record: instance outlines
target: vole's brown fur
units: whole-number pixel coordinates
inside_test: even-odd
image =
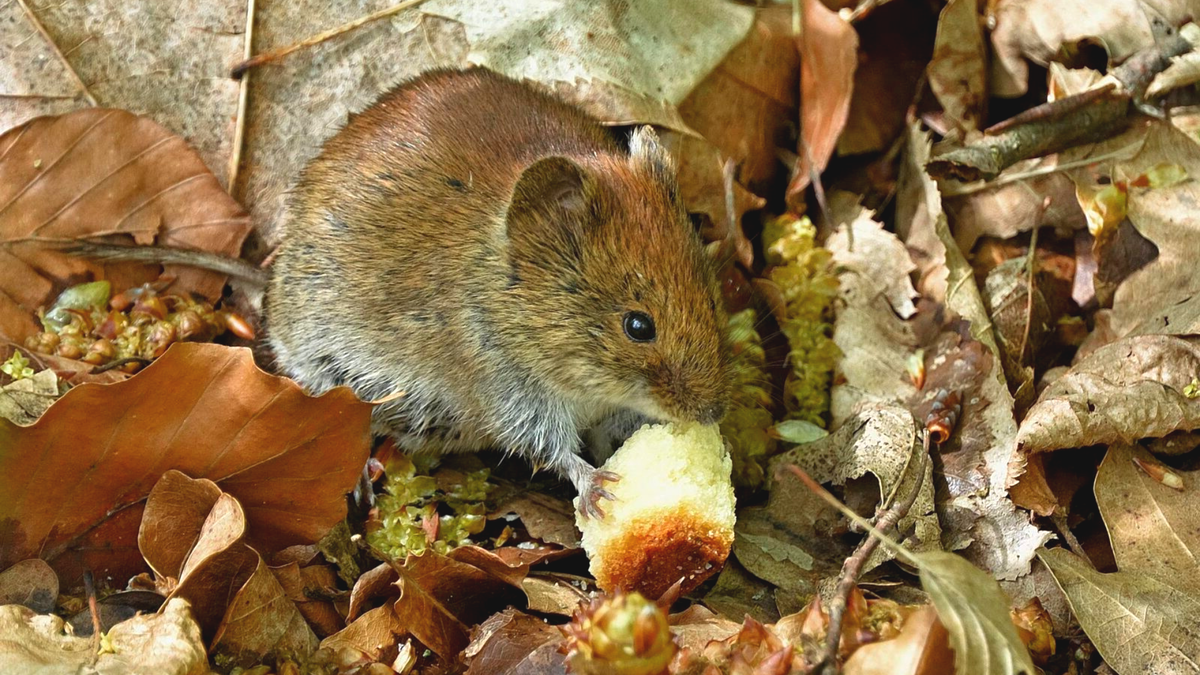
[[[464,451],[495,447],[513,450],[571,479],[593,512],[605,477],[578,455],[585,435],[600,452],[647,420],[717,422],[724,414],[730,379],[722,306],[710,264],[680,202],[671,161],[649,127],[634,133],[627,151],[592,118],[553,97],[483,69],[433,71],[399,86],[349,122],[305,169],[292,195],[282,244],[272,268],[265,309],[266,334],[283,370],[315,393],[348,384],[365,400],[405,394],[376,408],[376,431],[392,434],[405,450]],[[625,334],[622,318],[632,309],[652,316],[658,332],[653,342],[635,342]]]

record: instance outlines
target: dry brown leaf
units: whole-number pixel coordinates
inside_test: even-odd
[[[831,158],[848,117],[857,63],[858,37],[854,29],[835,12],[828,9],[818,0],[804,0],[802,9],[803,23],[800,39],[801,66],[800,87],[801,127],[798,160],[787,190],[788,203],[798,212],[803,212],[804,190],[810,185],[812,174],[822,172]]]
[[[233,129],[239,84],[228,78],[228,66],[241,57],[246,3],[232,1],[198,2],[191,0],[91,0],[77,3],[10,2],[0,6],[0,80],[0,132],[41,115],[61,114],[94,105],[132,110],[151,117],[174,132],[185,136],[223,183],[233,146]],[[96,102],[89,103],[83,93],[84,85]],[[45,36],[37,30],[35,21],[45,28]]]
[[[384,654],[395,647],[398,637],[405,633],[398,623],[391,602],[364,613],[340,631],[324,639],[320,646],[321,650],[339,651],[345,649],[351,649],[373,662],[382,658]]]
[[[786,135],[798,111],[799,52],[792,31],[792,10],[790,6],[765,6],[756,15],[755,21],[745,39],[730,51],[720,65],[679,104],[679,113],[686,123],[737,164],[737,181],[756,193],[764,194],[782,166],[777,157],[776,147],[791,147]]]
[[[977,2],[973,0],[950,0],[942,10],[939,18],[933,58],[928,67],[929,84],[945,112],[950,127],[962,133],[978,130],[984,115],[987,100],[986,81],[986,54]]]
[[[879,492],[871,495],[876,503],[882,503],[892,494],[903,500],[921,485],[908,515],[898,521],[898,531],[911,535],[905,542],[909,551],[941,550],[941,531],[935,511],[932,465],[926,464],[923,474],[918,473],[924,451],[916,439],[917,427],[910,411],[895,405],[861,406],[859,413],[844,422],[836,432],[820,440],[799,446],[772,459],[772,475],[782,475],[776,485],[794,484],[794,477],[780,474],[786,465],[798,466],[818,482],[845,485],[853,480],[870,474],[878,484]],[[892,558],[894,554],[878,549],[863,566],[864,573]]]
[[[984,482],[978,489],[968,482],[950,504],[942,505],[960,512],[961,517],[952,522],[942,519],[942,528],[956,537],[969,534],[971,543],[962,554],[1000,580],[1012,580],[1028,573],[1031,560],[1050,534],[1033,526],[1027,514],[1017,511],[1006,491],[1024,471],[1024,456],[1017,453],[1017,425],[1013,413],[1014,403],[998,361],[998,349],[990,327],[990,320],[973,277],[974,273],[950,234],[938,189],[922,168],[929,159],[930,138],[914,124],[910,131],[904,179],[908,184],[902,194],[906,204],[897,204],[898,218],[907,216],[908,245],[918,249],[922,274],[917,289],[936,300],[941,299],[949,312],[969,323],[970,338],[984,345],[983,362],[975,368],[983,377],[975,392],[963,392],[965,405],[979,406],[974,411],[963,410],[955,436],[974,447],[971,455]]]
[[[32,558],[18,562],[0,573],[0,605],[15,604],[23,605],[37,613],[48,613],[54,610],[59,591],[58,579],[52,568],[42,559]]]
[[[174,470],[166,472],[147,497],[139,540],[140,548],[156,574],[156,585],[171,597],[187,599],[205,637],[210,640],[210,651],[228,663],[249,667],[274,654],[309,654],[317,648],[317,638],[260,556],[245,543],[246,529],[245,514],[239,502],[208,480],[193,480]]]
[[[43,370],[30,377],[14,381],[0,388],[0,417],[19,425],[26,425],[34,423],[50,405],[59,398],[60,393],[58,377],[53,370]]]
[[[262,662],[272,655],[309,655],[318,648],[318,639],[293,601],[287,597],[282,586],[261,558],[256,556],[257,566],[229,603],[224,617],[209,650],[222,662],[251,667]]]
[[[95,263],[47,246],[50,241],[123,235],[138,243],[200,249],[237,257],[249,229],[249,217],[225,192],[195,151],[182,139],[150,119],[119,110],[91,109],[51,118],[40,118],[0,135],[0,294],[0,335],[18,343],[42,330],[34,314],[39,307],[48,306],[65,287],[92,278],[110,279],[117,291],[157,278],[162,269],[157,265]],[[221,297],[225,276],[195,268],[171,268],[167,270],[177,278],[171,287],[176,293],[195,292],[212,301]]]
[[[518,516],[530,536],[552,544],[556,544],[568,548],[578,548],[580,544],[580,536],[575,525],[574,508],[568,501],[537,492],[522,490],[500,504],[488,517],[495,518],[511,513]]]
[[[837,140],[836,150],[839,155],[855,155],[889,150],[904,132],[907,116],[925,81],[925,71],[932,52],[936,15],[934,6],[908,2],[876,4],[869,15],[853,23],[859,46],[853,77],[853,91],[844,128]]]
[[[565,655],[559,652],[559,646],[563,640],[563,635],[559,628],[548,624],[542,619],[509,608],[489,618],[474,630],[471,642],[463,652],[463,658],[467,666],[467,675],[560,675],[566,667]]]
[[[1193,589],[1179,589],[1172,582],[1179,579],[1162,580],[1135,572],[1099,573],[1084,560],[1064,549],[1040,551],[1039,556],[1050,567],[1080,620],[1082,628],[1107,662],[1116,672],[1152,675],[1184,675],[1200,673],[1200,634],[1197,634],[1195,617],[1200,615],[1200,599]]]
[[[1193,138],[1168,123],[1155,122],[1140,125],[1126,133],[1097,145],[1080,147],[1062,154],[1062,161],[1096,160],[1091,166],[1070,173],[1081,194],[1096,188],[1104,179],[1130,181],[1161,165],[1178,165],[1189,179],[1164,187],[1129,187],[1126,206],[1128,222],[1136,230],[1129,235],[1148,240],[1152,262],[1135,267],[1118,252],[1110,252],[1108,263],[1136,270],[1124,277],[1112,298],[1112,328],[1121,336],[1126,335],[1137,325],[1149,319],[1152,313],[1200,293],[1200,276],[1195,274],[1195,262],[1200,256],[1200,234],[1194,214],[1195,204],[1200,203],[1200,148]],[[1103,274],[1106,261],[1101,253],[1099,274]]]
[[[393,605],[398,625],[440,656],[449,659],[459,654],[468,644],[468,627],[480,623],[491,613],[520,601],[523,596],[519,586],[528,570],[528,565],[509,565],[494,553],[472,546],[464,546],[451,551],[447,557],[430,550],[419,556],[409,556],[399,567],[401,595]]]
[[[1001,239],[1009,239],[1036,226],[1065,230],[1081,230],[1086,228],[1087,222],[1076,198],[1074,184],[1063,172],[1034,173],[1055,168],[1057,156],[1021,162],[1006,170],[986,189],[972,192],[964,196],[947,197],[945,207],[958,245],[964,251],[971,251],[980,237],[989,236]],[[1029,174],[1026,178],[1016,179],[1022,174]]]
[[[991,69],[992,94],[1012,98],[1024,94],[1028,87],[1028,60],[1046,66],[1062,49],[1087,38],[1094,38],[1106,48],[1111,62],[1118,63],[1140,49],[1153,46],[1156,39],[1154,22],[1163,27],[1180,25],[1187,16],[1196,16],[1198,7],[1193,0],[1005,0],[996,10],[991,38],[995,56]]]
[[[1158,438],[1178,430],[1189,431],[1200,427],[1200,401],[1184,393],[1200,371],[1200,346],[1196,338],[1165,335],[1141,335],[1120,340],[1095,350],[1044,390],[1021,424],[1018,439],[1019,447],[1027,453],[1123,442],[1134,442],[1143,438]]]
[[[1149,575],[1160,579],[1177,580],[1176,587],[1191,587],[1200,601],[1200,527],[1196,509],[1197,497],[1200,493],[1200,471],[1174,471],[1183,478],[1183,489],[1168,487],[1145,473],[1134,460],[1155,463],[1152,456],[1140,447],[1119,443],[1110,448],[1098,471],[1095,482],[1095,496],[1111,541],[1117,566],[1121,571]]]
[[[91,637],[76,637],[66,630],[62,619],[53,615],[40,616],[25,608],[15,605],[0,606],[0,673],[40,673],[44,675],[68,675],[85,672],[96,675],[159,675],[166,673],[181,675],[209,675],[208,660],[199,627],[191,617],[186,601],[176,599],[168,603],[160,613],[140,615],[114,626],[106,635],[110,650],[97,655]]]
[[[950,648],[945,627],[938,621],[937,614],[932,606],[925,606],[906,618],[900,635],[892,639],[859,647],[846,662],[843,669],[844,675],[932,675],[954,672],[954,653]]]
[[[86,566],[100,575],[128,576],[142,568],[135,541],[145,497],[164,472],[174,469],[213,480],[246,505],[252,543],[267,552],[317,540],[346,514],[345,496],[360,475],[370,447],[369,404],[358,401],[348,389],[337,389],[318,398],[306,396],[294,382],[266,374],[254,365],[248,349],[185,343],[172,346],[164,356],[129,381],[109,385],[85,384],[71,390],[30,427],[21,427],[0,419],[0,444],[7,449],[0,461],[0,494],[11,495],[0,503],[3,565],[36,554],[52,563],[63,579],[75,580]],[[43,488],[54,485],[55,495],[48,499]]]
[[[1109,535],[1119,572],[1101,575],[1084,560],[1060,548],[1040,553],[1067,597],[1084,631],[1105,659],[1117,672],[1159,675],[1200,672],[1200,634],[1195,620],[1200,612],[1200,529],[1196,524],[1196,503],[1200,472],[1172,470],[1182,478],[1182,490],[1169,487],[1150,476],[1134,461],[1156,462],[1144,449],[1124,442],[1111,446],[1096,475],[1095,498]]]

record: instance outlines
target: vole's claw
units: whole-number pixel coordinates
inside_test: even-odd
[[[605,514],[599,505],[601,499],[615,501],[615,497],[602,486],[606,482],[614,482],[620,480],[620,476],[614,472],[597,470],[593,472],[589,485],[581,494],[580,513],[583,518],[603,518]]]

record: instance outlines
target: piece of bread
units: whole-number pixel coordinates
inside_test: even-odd
[[[601,589],[638,591],[651,598],[658,598],[673,584],[682,579],[682,592],[688,592],[721,568],[729,554],[734,537],[735,507],[731,477],[732,464],[717,425],[646,425],[632,435],[602,468],[620,475],[621,480],[605,485],[616,500],[600,502],[606,516],[601,519],[577,519],[582,535],[582,544],[590,559],[590,569]]]

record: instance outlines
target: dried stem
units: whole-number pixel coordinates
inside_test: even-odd
[[[26,0],[17,0],[29,21],[43,38],[45,42],[54,52],[68,73],[76,83],[85,98],[91,106],[96,107],[100,105],[90,92],[82,79],[75,70],[28,5]]]
[[[992,129],[993,133],[977,142],[941,153],[926,165],[928,173],[935,178],[953,178],[965,181],[994,178],[1002,171],[1020,160],[1061,151],[1085,142],[1095,142],[1119,132],[1127,125],[1131,112],[1141,109],[1142,98],[1152,78],[1168,66],[1172,58],[1192,50],[1191,45],[1176,30],[1152,47],[1136,53],[1109,74],[1106,83],[1096,88],[1038,107]]]
[[[844,563],[834,596],[829,605],[829,622],[825,648],[817,665],[821,672],[833,674],[837,672],[837,656],[846,612],[850,597],[862,574],[863,567],[879,545],[880,539],[875,536],[867,536],[858,546],[855,551]],[[874,529],[884,534],[896,525],[898,521],[907,515],[920,492],[929,460],[929,433],[923,433],[921,462],[918,468],[917,480],[903,502],[894,506],[885,506],[875,520]],[[790,467],[795,472],[800,471],[795,467]]]
[[[243,151],[248,99],[249,79],[249,74],[245,73],[240,79],[233,144],[227,172],[227,190],[231,195],[235,194]],[[256,0],[247,0],[243,60],[250,60],[252,53],[252,42]]]
[[[231,77],[239,78],[251,68],[267,63],[277,61],[298,50],[324,42],[340,35],[358,28],[366,24],[392,15],[420,4],[426,0],[405,0],[393,6],[365,16],[335,28],[310,37],[287,47],[248,58],[232,68]]]

